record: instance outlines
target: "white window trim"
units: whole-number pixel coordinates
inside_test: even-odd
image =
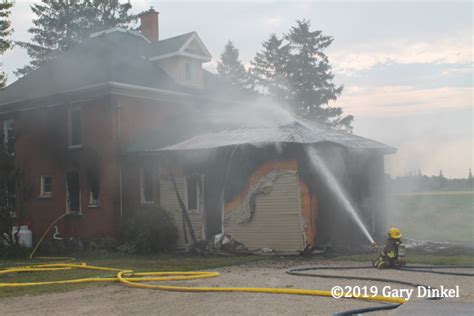
[[[152,189],[152,197],[154,199],[149,201],[145,200],[144,179],[144,173],[145,169],[144,168],[140,168],[140,190],[141,200],[141,204],[153,204],[155,203],[154,198],[154,186]],[[153,180],[153,175],[152,177],[152,182]]]
[[[75,108],[70,108],[68,112],[68,148],[71,149],[82,148],[82,118],[80,114],[81,122],[80,120],[81,126],[80,125],[81,132],[81,144],[72,144],[72,122],[71,115],[73,112],[77,112],[81,113],[81,108],[77,107],[73,107]]]
[[[45,192],[44,183],[44,179],[47,177],[51,178],[51,184],[52,182],[52,177],[48,175],[41,175],[40,184],[40,197],[43,198],[51,198],[52,196],[52,189],[51,187],[51,192]]]

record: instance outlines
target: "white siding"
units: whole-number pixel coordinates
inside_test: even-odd
[[[224,227],[225,233],[231,235],[233,238],[242,243],[251,250],[262,248],[269,248],[278,251],[293,251],[302,250],[303,246],[303,233],[300,216],[300,209],[298,179],[297,174],[283,174],[276,179],[271,193],[258,195],[256,199],[256,208],[251,221],[247,223],[225,222]]]
[[[188,242],[186,245],[183,230],[183,219],[181,209],[175,192],[171,181],[162,178],[160,181],[160,186],[161,206],[163,207],[172,214],[175,220],[178,230],[179,235],[178,242],[178,248],[185,248],[190,246],[192,242],[191,237],[188,230],[187,233]],[[198,240],[202,239],[202,213],[190,213],[190,217],[195,234]],[[185,196],[184,190],[185,190],[184,178],[180,176],[176,176],[176,181],[182,200]]]

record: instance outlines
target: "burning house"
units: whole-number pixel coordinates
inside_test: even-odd
[[[365,238],[361,229],[356,228],[359,220],[373,235],[385,229],[383,198],[384,156],[396,150],[380,143],[350,134],[333,131],[319,124],[297,119],[283,124],[235,128],[207,124],[208,115],[224,108],[241,107],[245,100],[238,101],[220,92],[223,86],[215,76],[202,68],[203,63],[210,61],[211,55],[195,31],[160,41],[158,30],[158,12],[151,10],[141,14],[141,32],[116,28],[97,33],[0,91],[0,126],[6,141],[15,136],[14,151],[16,167],[24,173],[30,195],[25,197],[20,189],[16,198],[17,212],[24,212],[35,238],[39,237],[53,220],[65,213],[74,213],[82,216],[68,217],[56,226],[61,236],[85,239],[114,237],[122,219],[139,208],[151,205],[162,206],[173,214],[179,231],[179,247],[186,247],[186,227],[172,180],[184,202],[193,229],[199,239],[209,239],[219,233],[228,234],[251,249],[268,248],[280,251],[298,251],[319,245],[346,244]]]
[[[227,233],[250,249],[268,248],[280,251],[301,251],[309,247],[331,245],[338,246],[356,244],[368,239],[362,233],[367,226],[370,235],[380,235],[385,231],[383,196],[384,167],[383,155],[394,152],[394,148],[355,135],[333,131],[313,122],[297,119],[289,124],[270,127],[247,127],[202,134],[171,146],[143,149],[134,153],[160,167],[160,192],[165,208],[179,210],[178,201],[170,181],[170,173],[175,172],[174,176],[180,185],[193,221],[193,226],[201,238],[210,238],[219,233]],[[183,226],[178,217],[179,227]]]

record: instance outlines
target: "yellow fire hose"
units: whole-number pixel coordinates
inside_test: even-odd
[[[39,257],[36,259],[57,260],[64,261],[59,263],[39,264],[34,265],[8,268],[0,271],[0,276],[15,273],[54,271],[60,271],[74,269],[85,269],[103,271],[112,271],[117,273],[115,277],[95,277],[65,280],[36,282],[14,283],[0,283],[0,288],[5,287],[23,287],[43,285],[62,284],[70,284],[100,282],[119,282],[128,286],[137,288],[154,289],[165,291],[182,292],[236,292],[259,293],[300,295],[333,297],[330,291],[301,289],[246,287],[200,287],[178,286],[144,284],[141,282],[160,281],[182,281],[217,277],[221,274],[217,272],[193,271],[195,272],[135,272],[129,269],[121,269],[88,265],[84,262],[78,263],[73,263],[74,258],[54,257]],[[405,298],[391,297],[387,297],[379,295],[374,296],[354,295],[350,295],[343,293],[342,297],[390,303],[396,303],[401,304],[406,302]],[[60,216],[49,225],[30,255],[30,259],[32,259],[42,241],[54,224],[70,213],[67,213]]]
[[[329,291],[301,289],[245,287],[200,287],[178,286],[144,284],[141,282],[160,281],[178,281],[211,278],[221,275],[217,272],[136,272],[126,269],[120,269],[87,265],[83,262],[81,263],[63,263],[41,264],[10,268],[0,270],[0,275],[16,273],[52,271],[59,271],[73,269],[85,269],[105,271],[112,271],[117,273],[115,277],[96,277],[65,280],[36,282],[16,283],[0,283],[0,288],[5,287],[22,287],[42,285],[87,283],[98,282],[119,282],[128,286],[139,288],[154,289],[166,291],[181,292],[240,292],[282,294],[320,296],[333,297]],[[352,295],[351,298],[391,303],[405,303],[405,298],[386,297],[378,295],[373,297],[360,295],[356,296]]]

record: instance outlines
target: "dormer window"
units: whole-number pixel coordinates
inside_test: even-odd
[[[184,62],[185,74],[185,79],[186,81],[190,81],[192,80],[191,65],[190,63],[186,62],[185,64]]]

